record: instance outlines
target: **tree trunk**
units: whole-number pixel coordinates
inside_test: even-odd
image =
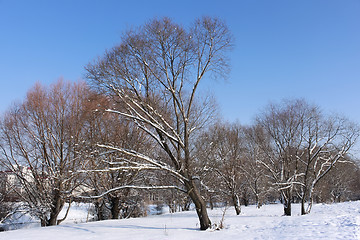
[[[303,215],[307,214],[307,212],[305,208],[306,198],[308,192],[308,188],[306,186],[307,182],[305,180],[305,185],[302,190],[301,201],[301,215]]]
[[[209,203],[210,205],[210,209],[213,210],[214,209],[213,198],[211,193],[210,195]]]
[[[57,225],[57,218],[59,214],[63,207],[64,203],[65,202],[61,199],[60,192],[59,190],[55,190],[54,197],[52,205],[53,203],[53,205],[50,212],[50,216],[49,219],[46,220],[46,226],[52,226]]]
[[[308,202],[307,209],[305,211],[306,214],[310,213],[311,209],[312,209],[313,201],[313,193],[314,187],[316,183],[317,182],[313,182],[311,187],[309,188],[308,193]]]
[[[120,198],[118,197],[110,197],[111,205],[111,213],[112,219],[119,219],[120,208],[119,207]]]
[[[305,208],[306,198],[306,192],[304,192],[304,193],[301,197],[301,215],[306,215],[308,213]]]
[[[42,219],[40,220],[41,226],[42,227],[46,227],[47,225],[47,220],[46,219]]]
[[[236,215],[239,215],[241,212],[241,208],[239,198],[237,194],[235,193],[232,194],[232,199],[233,203],[236,213]]]
[[[211,222],[208,216],[206,205],[205,201],[204,200],[201,196],[199,191],[194,182],[194,180],[184,182],[187,189],[187,191],[190,197],[195,205],[197,214],[200,222],[200,230],[205,230],[211,227]]]
[[[291,207],[292,193],[292,189],[290,188],[286,188],[288,189],[281,190],[281,197],[283,201],[282,201],[284,208],[284,215],[287,216],[291,216]]]
[[[256,205],[258,209],[261,208],[262,204],[262,201],[261,203],[259,195],[257,192],[255,195],[255,199]]]
[[[291,200],[289,199],[284,199],[284,215],[287,216],[291,216]]]
[[[244,206],[248,206],[249,204],[249,200],[247,196],[245,194],[242,198],[244,205]]]
[[[306,213],[305,206],[305,202],[304,198],[302,198],[301,203],[301,215],[305,215]]]

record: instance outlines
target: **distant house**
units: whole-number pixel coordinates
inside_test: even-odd
[[[17,200],[18,198],[17,194],[16,193],[20,194],[24,193],[24,189],[20,179],[22,178],[26,181],[30,182],[30,184],[33,180],[32,174],[30,169],[29,168],[24,166],[20,166],[18,170],[8,170],[0,171],[0,192],[2,193],[8,198],[12,200]]]

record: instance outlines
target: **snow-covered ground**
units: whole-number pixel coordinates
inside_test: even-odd
[[[282,205],[279,204],[263,206],[261,209],[257,209],[253,206],[243,207],[241,216],[235,216],[233,208],[227,209],[225,217],[225,229],[218,231],[211,230],[203,231],[198,231],[198,220],[194,211],[171,214],[166,214],[133,219],[113,220],[75,224],[70,221],[55,227],[25,229],[5,232],[0,233],[0,239],[13,240],[31,240],[35,239],[40,240],[45,239],[58,240],[92,240],[96,239],[107,240],[132,239],[130,240],[144,239],[148,240],[152,239],[157,240],[165,239],[186,240],[195,239],[199,240],[204,239],[208,240],[217,239],[328,239],[344,239],[349,240],[356,239],[360,239],[360,201],[328,205],[322,204],[314,205],[311,215],[299,216],[299,205],[293,205],[293,216],[289,217],[282,216]],[[217,223],[221,220],[223,209],[217,209],[209,212],[213,223]],[[79,209],[79,213],[74,213],[69,216],[84,215]]]

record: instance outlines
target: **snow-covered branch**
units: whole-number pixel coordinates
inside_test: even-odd
[[[113,192],[118,191],[124,189],[130,189],[149,190],[162,190],[173,189],[178,190],[183,192],[187,192],[185,190],[176,186],[144,186],[128,185],[124,185],[126,186],[121,186],[114,188],[111,189],[99,195],[93,196],[79,196],[79,198],[88,199],[94,199],[101,198]]]

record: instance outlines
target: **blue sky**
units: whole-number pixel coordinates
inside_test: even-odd
[[[284,98],[301,97],[320,106],[328,112],[338,112],[360,123],[360,0],[306,0],[298,1],[287,0],[187,1],[156,1],[64,0],[60,1],[50,0],[39,1],[35,0],[0,0],[0,112],[4,112],[14,101],[21,101],[30,87],[37,81],[49,84],[62,77],[66,80],[77,81],[83,77],[85,65],[119,42],[121,33],[133,26],[137,26],[154,17],[169,16],[175,21],[186,26],[196,18],[204,15],[217,16],[226,21],[235,37],[235,47],[231,55],[232,73],[225,82],[220,80],[214,81],[208,86],[217,97],[224,118],[231,121],[237,120],[241,123],[249,124],[254,116],[270,101],[279,101]]]

